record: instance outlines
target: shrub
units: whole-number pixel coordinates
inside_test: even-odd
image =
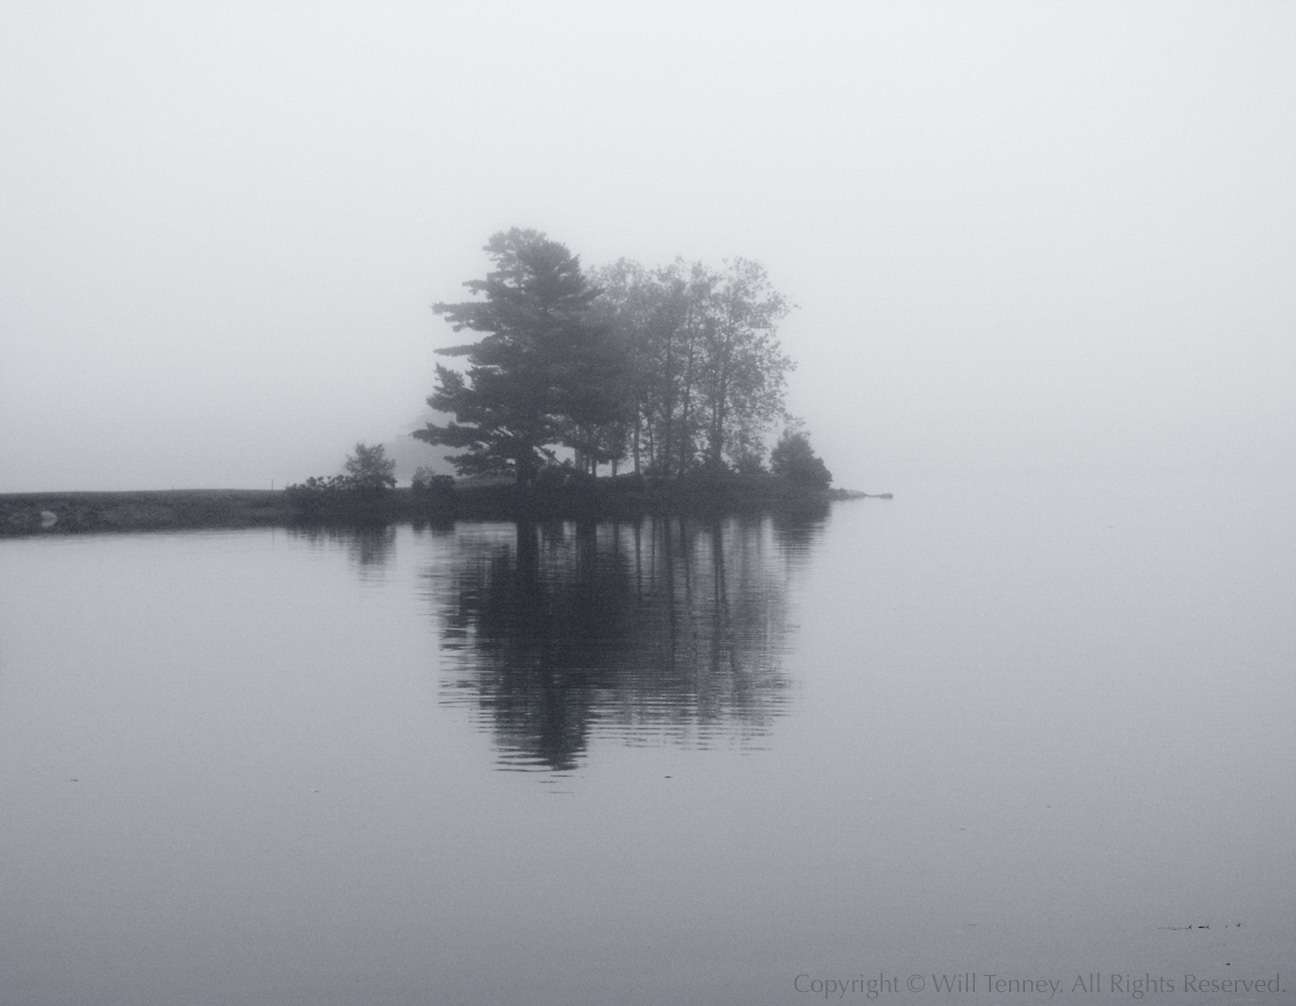
[[[534,483],[537,490],[544,493],[592,486],[596,480],[594,476],[577,468],[568,461],[561,464],[549,464],[540,469]]]
[[[739,474],[748,475],[765,474],[766,470],[763,461],[762,453],[758,448],[745,447],[737,452],[734,458],[734,470]]]
[[[370,448],[358,442],[354,453],[345,463],[346,473],[323,477],[310,477],[303,483],[291,484],[285,488],[286,495],[298,510],[308,514],[330,513],[349,509],[385,494],[395,485],[394,460],[387,459],[382,444]]]
[[[416,499],[430,503],[441,503],[453,500],[456,495],[455,481],[452,476],[436,473],[425,467],[420,467],[415,473],[411,482],[411,490]]]
[[[799,430],[786,430],[771,453],[771,471],[796,485],[825,491],[831,484],[832,476],[821,458],[814,454],[807,434]]]
[[[285,489],[285,494],[296,509],[304,515],[316,515],[336,508],[340,502],[355,497],[352,477],[345,475],[335,475],[326,478],[320,477],[309,477],[304,483],[290,484]]]

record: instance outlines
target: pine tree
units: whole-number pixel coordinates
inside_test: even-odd
[[[605,328],[593,323],[588,310],[598,291],[585,280],[578,257],[537,231],[516,228],[494,235],[485,247],[496,267],[482,280],[469,280],[464,286],[485,299],[433,306],[458,331],[466,329],[485,334],[480,341],[439,351],[444,355],[467,357],[467,373],[437,365],[438,387],[427,402],[432,408],[455,415],[454,421],[444,425],[430,424],[412,434],[424,442],[465,449],[450,459],[460,474],[513,474],[519,485],[529,485],[545,462],[554,460],[554,446],[565,445],[599,458],[601,431],[622,414],[615,394],[621,363]]]

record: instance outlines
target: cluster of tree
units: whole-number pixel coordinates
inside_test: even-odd
[[[622,384],[623,422],[604,449],[610,461],[629,452],[636,467],[663,477],[679,476],[699,466],[752,472],[762,470],[765,438],[771,424],[783,417],[786,376],[794,364],[781,350],[775,329],[790,307],[772,287],[761,264],[746,259],[733,260],[721,271],[679,261],[654,271],[625,259],[593,274],[601,292],[594,304],[594,316],[611,334],[626,365]]]
[[[386,457],[385,448],[381,445],[368,446],[362,443],[356,443],[354,452],[345,462],[344,473],[326,477],[310,477],[303,483],[288,485],[285,491],[293,498],[304,501],[313,497],[344,494],[371,498],[381,495],[395,486],[395,461]]]
[[[603,462],[616,467],[628,459],[637,473],[670,479],[701,469],[752,472],[763,470],[766,436],[776,421],[785,420],[786,375],[794,366],[778,345],[777,324],[790,310],[758,262],[738,258],[721,270],[680,261],[652,271],[626,259],[586,277],[577,256],[539,232],[515,228],[495,235],[485,247],[495,266],[485,278],[464,284],[479,300],[433,306],[458,332],[466,328],[483,336],[478,341],[438,351],[467,359],[464,372],[437,365],[437,385],[428,405],[455,418],[444,424],[430,423],[412,435],[428,443],[460,449],[450,459],[460,474],[509,474],[526,486],[567,447],[578,470],[592,472]]]

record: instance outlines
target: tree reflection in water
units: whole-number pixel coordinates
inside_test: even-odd
[[[393,524],[355,525],[301,525],[289,529],[290,536],[304,538],[313,548],[342,545],[347,551],[350,559],[357,564],[362,573],[379,570],[391,559],[396,541],[396,528]]]
[[[495,733],[503,767],[569,770],[577,766],[593,731],[633,744],[667,741],[705,746],[720,740],[758,747],[775,717],[786,711],[788,682],[780,666],[787,636],[787,576],[819,535],[823,513],[795,518],[746,517],[711,520],[654,517],[635,524],[583,523],[460,526],[451,569],[428,571],[442,616],[446,703],[471,705]]]

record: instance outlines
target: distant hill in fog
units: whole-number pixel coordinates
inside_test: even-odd
[[[425,467],[439,474],[455,475],[454,466],[444,460],[444,455],[454,453],[456,449],[439,445],[429,445],[413,438],[412,431],[423,428],[428,421],[444,423],[453,418],[429,409],[410,424],[405,432],[383,443],[387,457],[396,460],[395,475],[399,484],[407,484],[419,467]]]

